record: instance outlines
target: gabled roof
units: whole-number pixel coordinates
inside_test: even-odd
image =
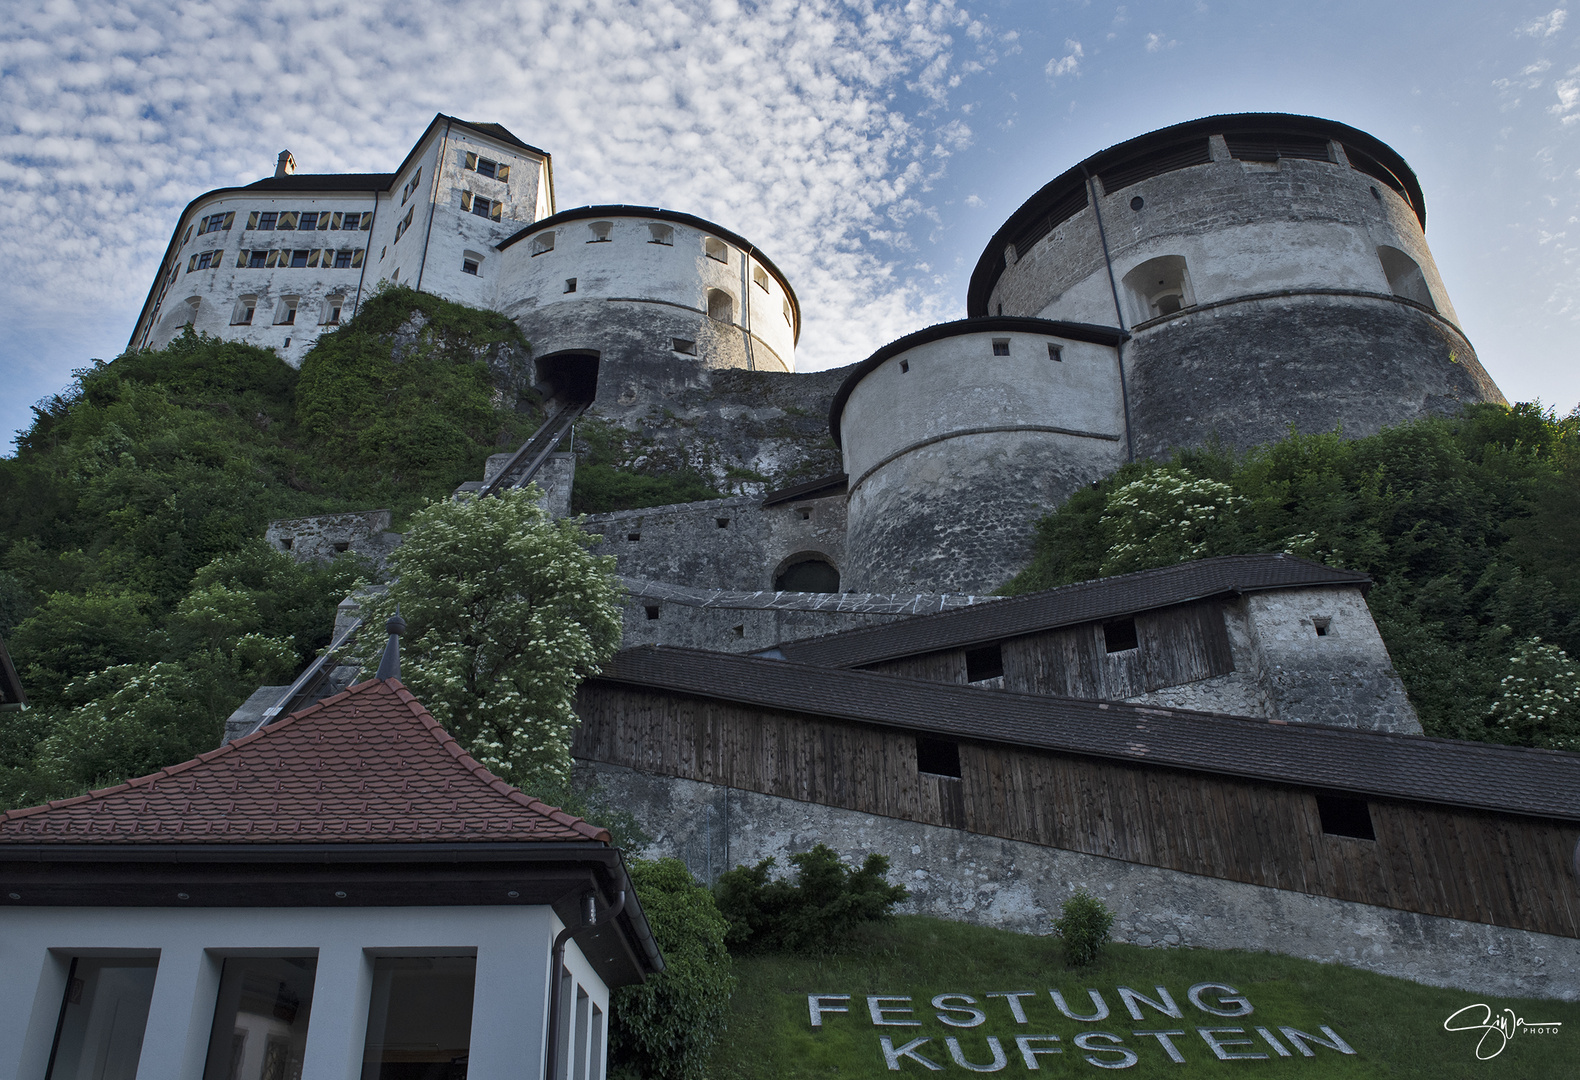
[[[0,844],[156,845],[449,844],[610,841],[608,832],[521,793],[470,757],[398,680],[375,678],[197,758],[108,789],[0,815]]]
[[[1029,695],[674,647],[643,646],[620,652],[591,684],[617,684],[798,714],[855,721],[912,732],[1351,793],[1580,822],[1580,754],[1239,717],[1187,710]]]
[[[1256,554],[1212,558],[1074,584],[1014,598],[864,628],[782,643],[775,648],[786,660],[851,669],[902,657],[993,642],[1065,626],[1115,618],[1214,596],[1290,588],[1344,585],[1366,587],[1371,580],[1367,574],[1334,568],[1286,554]]]

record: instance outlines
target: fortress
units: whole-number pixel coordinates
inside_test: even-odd
[[[911,909],[1035,931],[1078,884],[1109,900],[1123,941],[1275,949],[1483,991],[1580,996],[1580,768],[1572,756],[1424,738],[1365,604],[1366,577],[1275,554],[1208,560],[1005,600],[988,595],[1029,561],[1035,518],[1128,461],[1210,442],[1249,448],[1297,431],[1360,434],[1501,397],[1464,336],[1425,239],[1425,200],[1409,165],[1378,139],[1337,122],[1275,113],[1209,117],[1143,135],[1085,159],[1035,193],[990,240],[971,277],[964,319],[917,330],[845,369],[796,373],[801,307],[787,276],[747,238],[683,212],[619,205],[556,209],[550,158],[498,126],[437,117],[395,173],[353,176],[298,175],[287,153],[273,178],[199,196],[180,218],[130,344],[159,348],[184,327],[272,347],[293,364],[385,279],[509,315],[528,340],[550,419],[518,453],[495,456],[474,492],[537,480],[552,511],[568,514],[576,456],[557,450],[583,415],[736,486],[731,498],[589,516],[626,583],[625,651],[579,695],[578,767],[701,876],[827,841],[849,856],[881,850],[914,894]],[[398,542],[384,513],[272,522],[268,540],[302,558],[348,549],[377,557]],[[324,660],[290,687],[264,687],[231,718],[230,735],[247,732],[357,676]],[[357,621],[351,597],[338,630]]]

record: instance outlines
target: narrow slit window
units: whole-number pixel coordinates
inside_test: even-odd
[[[1329,636],[1331,625],[1331,619],[1327,617],[1314,617],[1312,621],[1316,636],[1321,637]]]
[[[765,292],[769,292],[769,277],[765,269],[756,265],[753,269],[753,279],[755,284]]]
[[[1137,649],[1139,643],[1134,618],[1128,618],[1104,623],[1102,629],[1106,652],[1110,654]]]
[[[958,742],[948,740],[919,736],[916,740],[918,772],[959,779],[962,775]]]
[[[673,351],[687,355],[695,356],[698,352],[695,340],[675,338],[672,341],[672,347]]]
[[[907,359],[902,359],[899,365],[901,373],[908,373],[909,369],[909,363]]]
[[[967,681],[973,683],[1000,678],[1004,675],[1001,647],[998,643],[966,650],[965,657]]]
[[[1062,362],[1062,346],[1054,343],[1049,343],[1048,348],[1048,354],[1050,361],[1058,362]]]

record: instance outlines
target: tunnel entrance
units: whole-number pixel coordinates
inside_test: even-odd
[[[549,402],[562,406],[591,404],[596,395],[600,354],[592,352],[565,352],[539,358],[535,361],[537,386]]]

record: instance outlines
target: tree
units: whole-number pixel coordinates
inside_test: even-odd
[[[622,631],[614,558],[591,554],[596,541],[571,520],[554,521],[538,504],[539,490],[531,486],[488,498],[436,501],[415,515],[402,545],[389,558],[395,580],[386,593],[369,601],[365,608],[364,663],[375,665],[385,620],[398,609],[409,626],[403,643],[402,680],[469,752],[492,771],[526,789],[563,789],[569,782],[571,737],[578,721],[572,707],[577,686],[615,652]]]

